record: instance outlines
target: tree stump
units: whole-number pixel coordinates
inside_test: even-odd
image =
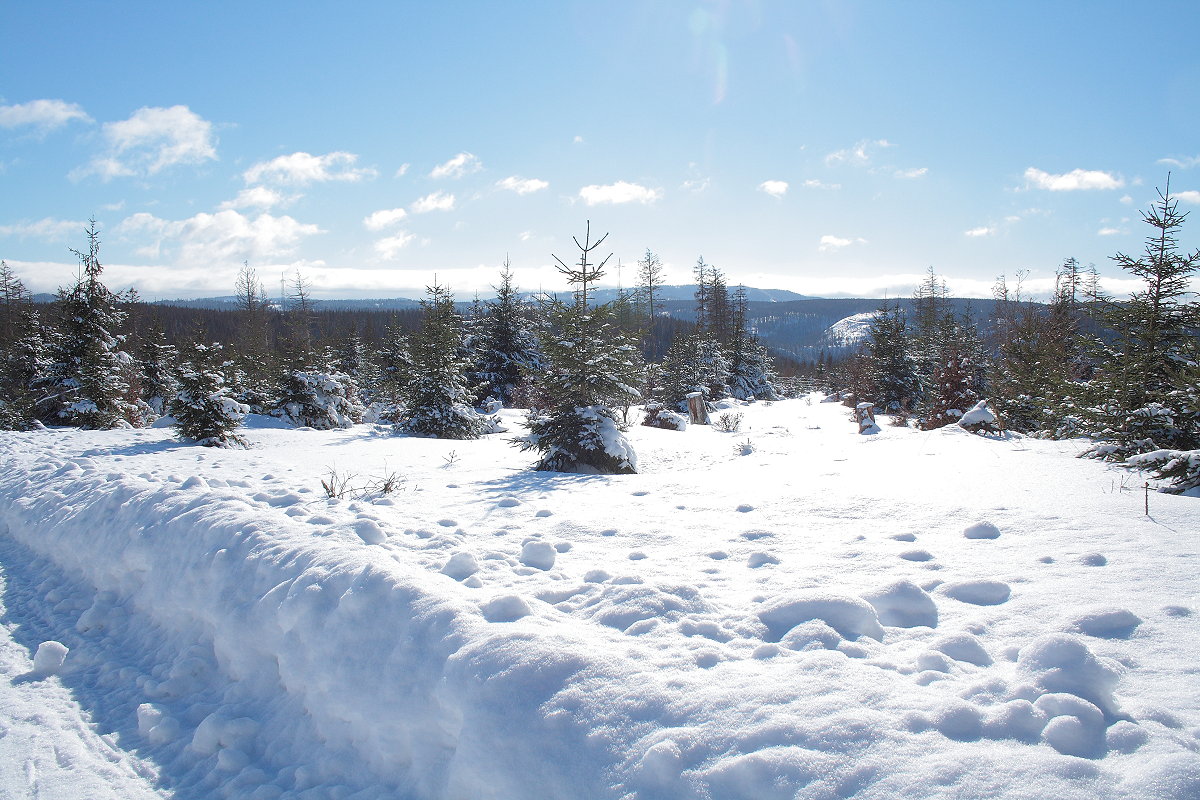
[[[692,392],[687,395],[687,400],[690,422],[694,424],[706,425],[710,424],[707,407],[702,392]]]
[[[866,433],[877,426],[873,413],[873,404],[869,402],[861,402],[857,404],[855,411],[855,416],[859,426],[859,433]]]

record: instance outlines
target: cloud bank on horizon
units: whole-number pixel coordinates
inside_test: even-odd
[[[55,26],[55,10],[25,6],[9,12],[14,33],[0,61],[12,76],[0,101],[0,255],[36,291],[51,291],[75,274],[70,254],[89,215],[99,219],[109,279],[155,297],[228,293],[244,260],[264,274],[302,269],[322,294],[393,294],[427,285],[434,275],[461,293],[488,290],[506,256],[525,287],[560,288],[551,254],[573,260],[573,237],[589,219],[628,268],[649,248],[662,256],[670,283],[687,283],[697,256],[724,269],[731,281],[814,294],[902,295],[932,267],[959,293],[986,297],[996,277],[1026,271],[1035,292],[1070,255],[1096,266],[1116,290],[1126,285],[1109,256],[1142,250],[1141,215],[1167,181],[1182,207],[1200,205],[1196,82],[1166,80],[1153,86],[1107,53],[1073,52],[1042,46],[1064,35],[1121,38],[1130,53],[1180,43],[1179,76],[1200,61],[1184,43],[1182,19],[1156,19],[1113,0],[1100,15],[1018,4],[998,20],[978,7],[925,16],[866,1],[821,9],[769,2],[757,7],[667,3],[648,9],[618,3],[580,27],[584,5],[575,2],[534,9],[475,9],[466,21],[444,9],[405,10],[368,2],[323,19],[283,18],[268,8],[237,9],[232,20],[181,23],[182,9],[143,16],[128,8],[73,7],[79,25]],[[101,37],[112,40],[104,59],[83,66],[55,55]],[[235,53],[254,44],[254,66],[203,58],[216,49]],[[1200,233],[1185,227],[1184,247],[1194,247]],[[504,41],[503,59],[480,41]]]

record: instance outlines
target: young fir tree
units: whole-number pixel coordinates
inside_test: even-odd
[[[994,359],[991,372],[991,401],[1008,429],[1028,433],[1053,431],[1061,426],[1062,418],[1072,413],[1073,395],[1087,369],[1080,347],[1080,322],[1082,308],[1079,296],[1083,280],[1077,260],[1070,258],[1057,271],[1055,295],[1047,306],[1022,297],[1021,286],[1024,275],[1019,273],[1015,287],[1010,288],[1002,276],[992,291],[996,301]]]
[[[205,344],[198,340],[187,349],[178,369],[177,390],[167,407],[175,420],[174,427],[179,438],[205,446],[220,447],[244,445],[244,441],[234,433],[249,410],[248,406],[238,402],[226,384],[224,373],[227,365],[223,358],[223,348],[219,343]]]
[[[648,362],[659,360],[661,356],[659,349],[659,333],[657,324],[662,308],[661,292],[664,280],[662,262],[660,257],[647,248],[644,257],[638,261],[638,282],[637,289],[639,305],[646,315],[645,331],[642,350],[644,359]]]
[[[543,369],[542,358],[536,335],[506,259],[500,274],[500,284],[494,287],[497,297],[486,304],[476,332],[475,360],[472,378],[483,387],[484,393],[497,399],[506,407],[512,407],[514,393],[526,377],[537,376]]]
[[[1143,286],[1126,300],[1105,302],[1100,308],[1100,320],[1111,332],[1111,337],[1099,346],[1100,362],[1090,389],[1095,404],[1087,415],[1092,434],[1109,442],[1092,448],[1087,454],[1119,461],[1133,454],[1162,449],[1187,450],[1200,446],[1200,420],[1195,408],[1189,408],[1190,377],[1196,368],[1196,338],[1200,330],[1200,304],[1186,301],[1192,277],[1200,265],[1200,250],[1181,252],[1176,238],[1187,215],[1177,210],[1178,201],[1170,196],[1169,175],[1166,190],[1159,193],[1159,200],[1142,218],[1153,230],[1146,240],[1144,254],[1138,259],[1120,252],[1112,258],[1122,269],[1141,280]]]
[[[404,388],[415,373],[410,353],[409,336],[398,316],[394,315],[385,328],[384,340],[375,357],[379,372],[377,388],[374,394],[377,401],[393,409],[386,414],[392,416],[396,408],[403,403]]]
[[[626,403],[639,394],[634,387],[639,379],[640,360],[636,343],[613,325],[611,309],[607,305],[587,306],[587,286],[603,277],[606,258],[597,265],[589,261],[592,252],[607,238],[607,234],[594,243],[590,239],[590,220],[583,244],[574,239],[581,252],[579,263],[569,268],[558,258],[561,271],[576,288],[574,304],[557,304],[550,314],[551,324],[541,344],[548,364],[543,386],[551,407],[530,413],[529,434],[520,444],[522,450],[535,450],[542,454],[535,468],[539,470],[599,474],[636,473],[636,454],[624,435],[622,426],[613,410],[613,404]]]
[[[920,394],[919,380],[916,365],[911,353],[911,343],[907,328],[907,320],[898,302],[889,305],[886,301],[871,319],[866,342],[866,350],[869,361],[870,400],[887,413],[902,413],[912,410]]]
[[[157,417],[165,414],[170,400],[176,393],[178,384],[175,376],[177,356],[176,346],[168,343],[161,324],[156,319],[143,335],[138,362],[140,366],[140,386],[141,398]]]
[[[739,400],[776,400],[781,398],[777,385],[778,377],[771,357],[767,349],[750,330],[747,293],[744,286],[740,286],[735,290],[731,303],[731,338],[728,349],[730,393]]]
[[[696,392],[706,393],[705,373],[701,366],[699,350],[701,339],[694,333],[675,336],[663,360],[659,378],[661,386],[661,399],[670,408],[680,411],[687,409],[687,396]]]
[[[933,367],[930,384],[925,395],[926,403],[921,416],[920,427],[924,430],[931,430],[955,423],[980,400],[981,348],[974,326],[968,317],[957,319],[950,317],[945,321],[942,337],[937,346],[937,359]]]
[[[71,250],[80,260],[81,272],[74,286],[58,293],[59,334],[51,349],[48,373],[39,383],[39,412],[46,423],[91,428],[109,428],[127,426],[141,416],[138,408],[129,398],[130,388],[124,376],[125,367],[133,360],[120,349],[123,338],[117,332],[126,315],[120,308],[120,298],[109,290],[100,280],[103,268],[99,260],[99,232],[93,219],[86,230],[87,252]]]
[[[425,316],[421,328],[409,339],[409,355],[412,371],[402,390],[404,410],[400,428],[405,432],[420,436],[448,439],[478,439],[486,430],[487,422],[472,406],[473,391],[467,380],[467,363],[462,354],[462,320],[455,308],[452,294],[448,288],[435,284],[427,288],[427,297],[421,301]]]

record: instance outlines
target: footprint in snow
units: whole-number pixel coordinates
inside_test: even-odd
[[[600,536],[610,537],[614,536],[619,532],[615,529],[607,529],[600,532]]]
[[[741,504],[737,506],[736,510],[741,513],[747,513],[754,510],[754,506],[749,504]]]
[[[776,534],[766,531],[748,531],[741,534],[742,538],[752,541],[760,539],[773,537]]]
[[[636,491],[631,494],[636,497],[641,497],[646,496],[650,494],[650,492],[643,490],[641,491]]]
[[[438,521],[438,524],[443,527],[456,527],[458,523],[454,520],[448,519],[443,519]]]
[[[629,560],[642,560],[648,557],[646,555],[643,551],[632,551],[628,556]]]
[[[924,562],[932,560],[934,556],[926,550],[922,549],[915,549],[905,551],[899,554],[900,558],[908,561],[919,562]]]
[[[1106,557],[1104,555],[1097,553],[1091,553],[1083,556],[1080,559],[1083,564],[1089,566],[1106,566],[1108,562]]]
[[[1055,559],[1050,556],[1044,556],[1037,559],[1040,563],[1049,564],[1054,563]]]
[[[509,497],[504,497],[497,504],[498,507],[503,508],[508,508],[515,507],[520,505],[520,501],[515,498]]]
[[[897,541],[908,542],[913,542],[916,540],[916,536],[912,533],[901,533],[891,536],[890,538]]]
[[[728,554],[723,551],[714,551],[707,554],[710,559],[717,560],[722,560],[727,558]]]
[[[547,517],[552,516],[553,512],[547,509],[542,509],[535,512],[535,517]]]

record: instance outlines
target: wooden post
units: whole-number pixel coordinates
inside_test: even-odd
[[[876,426],[876,423],[873,414],[873,404],[869,402],[862,402],[857,404],[856,409],[856,419],[859,425],[859,433],[865,433]]]
[[[687,403],[689,412],[690,422],[694,424],[709,425],[709,416],[702,392],[692,392],[687,395]]]

